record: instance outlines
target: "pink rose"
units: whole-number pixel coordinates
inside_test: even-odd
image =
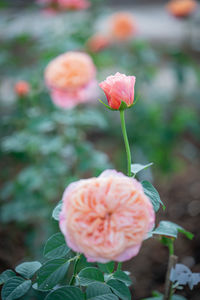
[[[53,102],[58,106],[64,108],[70,108],[80,103],[86,102],[92,100],[96,96],[97,92],[97,83],[95,79],[96,71],[95,67],[92,60],[88,54],[80,52],[68,52],[61,55],[56,58],[49,63],[45,71],[45,80],[46,84],[50,91]]]
[[[103,90],[106,96],[108,101],[108,105],[113,109],[119,109],[120,106],[122,101],[126,103],[127,107],[133,106],[132,105],[134,101],[134,88],[136,79],[135,76],[127,76],[118,72],[113,76],[110,76],[106,78],[107,79],[99,84],[99,85]]]
[[[103,172],[100,176],[89,179],[80,180],[69,185],[66,189],[63,196],[63,204],[59,219],[60,228],[65,237],[67,245],[77,252],[83,253],[89,262],[100,262],[104,263],[112,260],[117,261],[125,261],[137,255],[140,249],[141,245],[147,234],[154,226],[155,215],[152,204],[149,199],[144,193],[142,186],[137,180],[126,176],[113,170],[108,170]]]
[[[79,104],[88,102],[92,102],[94,98],[98,97],[97,85],[97,81],[93,80],[92,82],[85,87],[75,90],[65,90],[53,88],[51,90],[51,96],[52,100],[56,106],[69,109],[74,107]]]

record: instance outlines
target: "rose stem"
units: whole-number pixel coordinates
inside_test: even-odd
[[[120,117],[122,132],[124,140],[126,152],[127,158],[127,174],[130,178],[131,176],[131,154],[128,138],[126,128],[125,119],[124,110],[120,110]],[[119,262],[117,268],[117,270],[121,270],[122,264],[123,263]]]
[[[69,285],[74,285],[74,281],[76,277],[77,273],[77,266],[80,259],[80,253],[79,255],[75,261],[74,266],[73,274],[71,279],[69,283]]]
[[[127,158],[127,174],[130,178],[131,176],[131,154],[128,138],[127,134],[125,121],[124,110],[121,110],[120,113],[121,126],[124,140],[126,152]]]
[[[168,244],[169,254],[168,268],[167,271],[165,283],[165,287],[164,300],[170,300],[172,299],[173,291],[172,282],[170,280],[170,275],[172,267],[174,267],[176,265],[178,257],[174,255],[174,248],[173,241],[174,240],[170,239]]]

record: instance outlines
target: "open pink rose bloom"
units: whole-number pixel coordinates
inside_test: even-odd
[[[45,80],[46,84],[50,91],[52,99],[55,105],[64,108],[71,108],[75,106],[80,103],[91,101],[97,96],[97,83],[95,78],[96,70],[94,65],[90,56],[85,53],[79,52],[66,52],[53,60],[49,63],[45,71]]]
[[[118,72],[115,75],[107,77],[105,81],[101,82],[99,85],[102,89],[104,92],[106,96],[108,101],[108,105],[113,109],[119,109],[122,101],[126,103],[127,107],[129,107],[133,104],[134,100],[134,91],[135,83],[136,79],[135,76],[127,76]]]
[[[77,252],[83,253],[89,262],[100,262],[104,263],[112,260],[117,261],[125,261],[137,255],[140,249],[142,242],[146,237],[148,232],[154,227],[155,215],[153,207],[149,199],[144,193],[142,186],[137,180],[126,176],[113,170],[106,170],[100,176],[75,182],[69,185],[64,192],[62,210],[59,217],[59,222],[60,228],[65,237],[67,243],[70,248]]]

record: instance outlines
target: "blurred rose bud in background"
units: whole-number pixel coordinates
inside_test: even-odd
[[[17,82],[14,87],[15,92],[19,97],[23,97],[27,95],[30,91],[30,86],[28,82],[21,80]]]
[[[197,7],[197,2],[194,0],[171,0],[167,5],[166,7],[170,14],[176,17],[180,18],[184,18],[189,16],[194,12]]]
[[[87,0],[58,0],[58,3],[61,9],[70,9],[79,10],[86,9],[90,6],[90,2]]]
[[[90,6],[90,2],[87,0],[37,0],[38,3],[42,5],[43,5],[49,9],[54,10],[62,10],[60,11],[67,10],[81,10],[86,9]]]
[[[111,37],[113,39],[117,41],[124,41],[129,39],[133,37],[137,30],[135,21],[132,14],[131,13],[123,12],[119,12],[110,16],[109,23],[108,27],[109,26],[108,30]]]
[[[107,36],[100,33],[98,33],[94,35],[87,41],[87,46],[89,50],[90,51],[94,53],[100,52],[101,51],[108,47],[110,43],[109,40],[109,38]]]

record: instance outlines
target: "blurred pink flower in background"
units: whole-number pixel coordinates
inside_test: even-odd
[[[132,14],[127,12],[119,12],[114,14],[109,17],[108,32],[111,38],[117,41],[124,41],[129,39],[133,37],[137,31],[136,24]]]
[[[38,3],[54,10],[78,10],[87,9],[89,6],[90,8],[90,2],[87,0],[37,0]]]
[[[67,9],[73,9],[77,10],[88,9],[86,8],[90,7],[90,2],[87,0],[58,0],[58,5],[59,3],[60,8]]]
[[[45,71],[45,80],[46,84],[50,90],[51,96],[54,103],[58,106],[65,108],[70,108],[77,105],[77,104],[93,100],[97,95],[97,83],[95,77],[96,73],[96,69],[94,65],[92,60],[88,54],[80,52],[67,52],[59,56],[50,62],[47,67]]]
[[[133,104],[134,100],[134,89],[136,80],[135,76],[127,76],[118,72],[113,76],[110,76],[106,78],[107,79],[99,84],[99,85],[102,89],[104,92],[106,96],[108,101],[108,105],[113,109],[119,109],[120,106],[122,101],[125,102],[128,107],[129,107]]]
[[[109,43],[109,38],[107,36],[100,33],[97,33],[89,38],[87,42],[87,46],[89,50],[90,51],[94,53],[100,52],[101,51],[109,46],[110,42]]]
[[[58,12],[56,9],[49,7],[45,8],[43,10],[44,15],[49,16],[55,16]]]
[[[23,97],[27,95],[30,91],[30,86],[28,82],[26,81],[21,80],[17,82],[14,87],[15,92],[19,97]]]
[[[166,8],[169,12],[172,15],[178,18],[185,18],[191,15],[196,9],[198,4],[197,1],[193,0],[170,0],[166,6]]]
[[[95,80],[83,88],[81,88],[75,91],[66,91],[59,89],[52,89],[51,94],[52,99],[55,105],[56,105],[62,108],[71,108],[79,104],[84,103],[91,101],[95,98],[97,97],[97,81]]]
[[[64,235],[68,246],[77,252],[83,253],[89,262],[94,262],[96,261],[104,263],[112,260],[117,261],[125,261],[137,255],[140,249],[142,242],[146,237],[148,232],[154,227],[155,215],[152,204],[149,199],[144,193],[142,186],[137,180],[126,176],[113,170],[106,170],[100,176],[89,179],[80,180],[69,185],[64,192],[62,210],[60,214],[59,221],[60,228]]]

